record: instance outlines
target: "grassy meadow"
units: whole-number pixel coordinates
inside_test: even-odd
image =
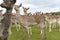
[[[22,37],[24,34],[24,40],[28,40],[28,36],[26,30],[24,33],[22,32],[23,28],[21,26],[21,30],[20,28],[19,32],[17,32],[15,27],[10,28],[12,29],[12,34],[9,38],[9,40],[22,40],[23,38]],[[58,28],[54,28],[53,30],[52,28],[52,32],[48,32],[48,28],[46,31],[46,40],[60,40],[60,31],[59,33]],[[32,31],[33,35],[31,35],[31,39],[29,40],[40,40],[40,29],[37,27],[32,27]]]

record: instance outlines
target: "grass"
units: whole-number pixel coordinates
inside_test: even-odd
[[[26,30],[23,34],[22,29],[24,28],[21,28],[19,32],[17,32],[15,27],[12,27],[12,34],[9,39],[10,40],[22,40],[23,39],[22,36],[24,35],[24,40],[27,40],[28,38],[28,34],[27,36]],[[46,40],[60,40],[60,31],[59,33],[58,28],[54,28],[56,29],[52,29],[52,32],[48,32],[48,29],[46,32],[46,38],[47,36]],[[36,27],[32,27],[32,31],[33,35],[31,35],[31,39],[29,40],[40,40],[40,29]]]

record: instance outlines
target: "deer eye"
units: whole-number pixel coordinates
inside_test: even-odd
[[[10,0],[10,2],[14,4],[16,1],[17,0]]]

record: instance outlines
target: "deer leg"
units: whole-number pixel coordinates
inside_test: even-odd
[[[59,32],[60,30],[60,23],[59,25]]]
[[[21,27],[19,23],[18,26],[20,31],[20,27]]]
[[[45,28],[41,28],[40,40],[46,40],[46,28],[44,27]]]
[[[52,28],[56,28],[57,27],[57,23],[53,23],[53,24]]]
[[[4,40],[3,35],[3,33],[0,33],[0,40]]]
[[[55,26],[55,24],[52,24],[52,28],[56,27]]]
[[[47,23],[48,22],[45,22],[46,30],[48,28]]]
[[[49,32],[51,32],[51,24],[49,24]]]
[[[17,32],[20,31],[18,29],[18,25],[16,21],[15,23]]]
[[[23,33],[22,38],[22,40],[25,40],[25,34],[24,36],[25,32],[25,28],[26,27],[22,26],[23,28],[22,33],[23,31],[22,35]]]
[[[2,40],[2,38],[0,38],[0,40]]]
[[[32,34],[32,29],[33,28],[29,27],[30,33],[31,36]]]
[[[6,40],[8,40],[8,38],[3,39]]]
[[[10,25],[9,31],[9,35],[13,34],[12,33],[11,30],[11,26]]]
[[[26,28],[28,35],[28,40],[30,40],[30,31],[28,26],[26,26]]]
[[[9,35],[13,34],[12,33],[11,30],[12,24],[11,22],[9,29]]]
[[[57,27],[57,23],[55,23],[55,29]]]
[[[0,40],[4,40],[4,38],[2,37],[0,37]]]
[[[59,30],[60,32],[60,27]]]
[[[40,40],[46,40],[46,31],[45,22],[43,22],[39,24],[41,29],[40,38]]]
[[[60,30],[60,23],[58,22],[57,22],[59,26],[59,32]]]
[[[4,37],[3,35],[4,40],[8,40],[9,34],[9,30],[6,30],[6,28],[3,32]]]

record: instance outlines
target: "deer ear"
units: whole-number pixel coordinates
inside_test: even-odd
[[[28,7],[28,9],[29,9],[29,8]]]
[[[23,5],[22,8],[24,9]]]
[[[19,6],[20,8],[22,6],[22,2]]]
[[[13,4],[17,3],[16,2],[16,0],[12,0]]]

